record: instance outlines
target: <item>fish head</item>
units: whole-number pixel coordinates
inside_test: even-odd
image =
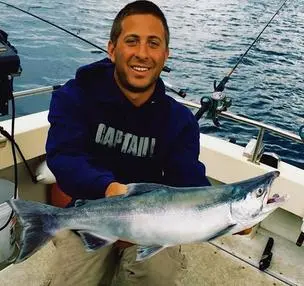
[[[232,202],[230,206],[230,212],[232,220],[237,224],[239,229],[241,230],[247,227],[251,227],[261,221],[286,201],[287,197],[286,195],[281,196],[277,194],[270,196],[270,192],[273,181],[280,175],[279,171],[274,171],[265,174],[261,176],[257,177],[238,183],[234,185],[236,196]]]

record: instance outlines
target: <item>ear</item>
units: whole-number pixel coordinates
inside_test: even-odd
[[[114,43],[110,40],[108,43],[108,53],[110,58],[113,63],[115,63],[115,55],[114,50],[115,52],[115,47]]]
[[[165,54],[166,52],[165,57],[165,62],[168,58],[170,53],[169,46],[168,48],[167,46],[166,50]]]

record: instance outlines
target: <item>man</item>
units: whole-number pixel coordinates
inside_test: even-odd
[[[151,182],[177,186],[189,186],[210,185],[205,176],[205,166],[198,161],[199,149],[199,130],[198,125],[190,111],[165,94],[165,86],[159,76],[169,55],[169,31],[164,14],[156,5],[149,1],[135,1],[125,6],[118,14],[113,22],[108,49],[110,60],[106,59],[81,68],[77,71],[75,79],[68,82],[59,90],[54,92],[50,107],[49,120],[51,125],[47,142],[47,162],[63,191],[74,199],[94,199],[125,194],[127,190],[127,184],[137,182]],[[54,271],[56,275],[50,285],[177,285],[186,263],[179,246],[167,248],[151,258],[142,262],[135,262],[136,246],[121,242],[90,253],[85,251],[79,238],[73,232],[65,232],[53,242],[57,248],[58,258]]]

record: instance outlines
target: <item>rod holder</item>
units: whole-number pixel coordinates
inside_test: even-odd
[[[263,143],[263,139],[265,130],[263,127],[261,127],[258,134],[257,140],[251,161],[252,162],[257,164],[257,162],[259,154],[259,150],[260,150]]]

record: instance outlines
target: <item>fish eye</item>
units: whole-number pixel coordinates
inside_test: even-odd
[[[262,188],[260,188],[256,191],[257,197],[260,197],[264,192]]]

